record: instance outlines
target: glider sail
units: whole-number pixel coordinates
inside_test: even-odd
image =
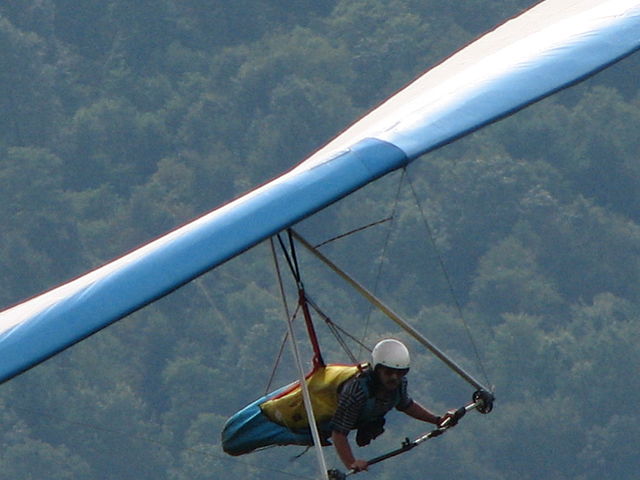
[[[416,158],[558,90],[578,81],[640,48],[640,0],[547,0],[474,42],[431,70],[367,115],[298,166],[267,184],[156,240],[83,276],[6,310],[0,313],[0,383],[7,380],[136,310],[152,302],[265,239],[389,172],[403,167]]]

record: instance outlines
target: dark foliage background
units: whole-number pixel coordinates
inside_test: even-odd
[[[404,84],[486,30],[530,6],[531,0],[451,1],[421,0],[234,1],[176,0],[6,0],[0,5],[0,306],[6,307],[95,267],[183,223],[291,167]],[[368,476],[379,479],[633,479],[637,474],[640,308],[640,134],[639,57],[633,56],[588,81],[419,160],[408,172],[381,180],[297,226],[314,242],[388,216],[396,205],[394,221],[329,245],[324,250],[477,376],[483,373],[440,266],[440,255],[498,400],[491,416],[469,415],[454,431],[409,454],[376,467]],[[0,390],[0,479],[160,480],[313,478],[317,468],[312,454],[290,461],[297,448],[276,448],[238,459],[223,455],[218,436],[226,417],[265,392],[285,326],[268,245],[261,245],[198,280],[2,386]],[[471,389],[378,314],[317,263],[303,255],[304,278],[311,294],[334,320],[370,344],[386,334],[406,339],[415,353],[410,392],[437,412],[468,402]],[[392,414],[386,435],[358,455],[366,458],[397,446],[403,438],[424,432],[424,426]],[[333,339],[321,329],[326,358],[336,362],[348,360]],[[286,350],[273,386],[292,380],[294,372]],[[421,208],[430,224],[434,245],[425,229]],[[331,449],[326,449],[330,465],[340,466]]]

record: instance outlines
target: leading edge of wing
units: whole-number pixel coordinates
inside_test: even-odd
[[[630,53],[640,46],[640,0],[547,0],[476,41],[430,71],[366,116],[294,169],[244,196],[94,271],[0,313],[0,382],[7,380],[130,313],[150,303],[279,231],[421,155],[580,79]]]
[[[401,150],[391,144],[375,139],[364,139],[330,161],[311,169],[292,171],[228,204],[96,270],[0,313],[0,382],[7,380],[138,309],[163,296],[268,237],[353,191],[372,180],[406,164],[407,158]]]

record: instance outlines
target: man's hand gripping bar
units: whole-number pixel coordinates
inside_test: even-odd
[[[494,398],[493,394],[484,390],[479,390],[474,393],[472,402],[454,411],[435,429],[411,441],[407,437],[401,447],[382,455],[373,458],[367,462],[369,466],[406,452],[410,450],[429,439],[440,435],[453,426],[469,411],[475,409],[481,413],[486,414],[492,410]],[[345,480],[347,476],[359,473],[355,470],[344,473],[337,469],[332,469],[327,471],[329,480]]]

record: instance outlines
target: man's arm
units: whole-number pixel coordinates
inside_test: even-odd
[[[437,425],[441,422],[441,418],[422,406],[417,401],[412,401],[408,408],[402,411],[408,415],[419,420],[420,420]]]
[[[367,470],[368,466],[367,460],[355,459],[353,454],[346,434],[333,430],[331,436],[334,446],[339,457],[347,469],[358,471]]]

